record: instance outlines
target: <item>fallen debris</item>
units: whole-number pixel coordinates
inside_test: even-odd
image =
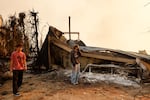
[[[108,49],[109,48],[91,47],[87,46],[82,42],[83,45],[82,46],[80,45],[81,54],[82,56],[80,58],[81,66],[81,70],[85,69],[86,66],[90,64],[97,65],[98,65],[96,70],[98,72],[100,72],[101,69],[106,69],[106,73],[111,72],[110,69],[113,69],[114,72],[122,72],[119,74],[126,73],[126,77],[134,76],[136,81],[136,78],[141,79],[139,80],[145,79],[150,77],[150,74],[145,74],[145,70],[144,72],[143,69],[136,61],[137,58],[144,59],[148,62],[142,62],[147,69],[146,69],[148,73],[150,73],[148,65],[150,64],[150,56],[148,55],[139,54],[134,52],[128,52],[120,50]],[[38,69],[40,70],[40,66],[43,66],[44,64],[46,70],[52,69],[53,65],[58,65],[62,67],[63,68],[70,68],[71,65],[70,60],[70,52],[74,44],[79,42],[79,44],[81,40],[74,40],[76,41],[71,40],[67,40],[63,35],[64,33],[53,27],[49,27],[49,31],[42,47],[37,60],[38,68],[35,68],[35,70]],[[115,66],[103,67],[98,67],[100,65],[110,65],[112,64]],[[96,66],[92,66],[90,67],[94,67]]]
[[[112,84],[113,83],[125,86],[130,86],[138,88],[140,87],[140,79],[137,78],[137,79],[133,81],[133,80],[130,79],[125,76],[122,76],[118,74],[103,74],[99,73],[87,72],[83,72],[85,73],[81,73],[80,77],[80,81],[83,83],[95,83],[93,84],[104,82],[108,84]],[[64,76],[65,75],[69,78],[70,78],[71,72],[71,70],[65,70],[64,72]]]

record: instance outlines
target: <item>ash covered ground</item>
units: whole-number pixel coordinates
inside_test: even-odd
[[[74,85],[70,84],[70,70],[57,70],[55,71],[38,74],[32,74],[28,72],[24,73],[23,86],[19,89],[19,93],[22,95],[18,97],[13,96],[12,91],[12,80],[7,80],[0,88],[0,100],[150,100],[150,84],[146,83],[141,85],[135,82],[134,81],[131,85],[132,81],[124,79],[123,77],[121,78],[118,76],[113,75],[112,77],[110,76],[105,75],[105,81],[103,75],[99,76],[97,79],[97,75],[93,75],[93,73],[86,73],[80,76],[80,84],[76,85]],[[117,80],[120,81],[121,79],[121,82],[117,82]],[[126,84],[122,84],[120,83],[124,83],[127,82]]]

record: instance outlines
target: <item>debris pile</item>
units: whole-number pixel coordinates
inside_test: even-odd
[[[2,25],[0,28],[0,56],[5,56],[9,55],[9,57],[11,53],[14,49],[16,43],[22,41],[22,39],[25,44],[25,51],[27,55],[33,56],[37,55],[37,58],[35,64],[37,65],[32,66],[31,70],[38,71],[44,70],[48,71],[51,70],[55,70],[54,65],[58,65],[59,67],[66,68],[70,68],[71,64],[70,59],[70,53],[74,44],[78,44],[80,45],[81,55],[80,59],[81,65],[81,70],[87,71],[87,67],[89,67],[93,70],[98,73],[107,74],[116,74],[123,75],[129,78],[133,76],[135,80],[137,78],[142,82],[149,82],[146,80],[149,80],[150,76],[150,56],[148,55],[147,55],[146,51],[140,51],[140,53],[133,52],[129,52],[125,51],[112,49],[99,47],[94,47],[86,46],[86,45],[83,41],[79,39],[79,32],[77,32],[78,36],[78,40],[67,40],[64,35],[65,33],[66,32],[62,32],[56,28],[51,26],[50,25],[49,30],[41,49],[39,52],[38,44],[38,40],[37,36],[35,37],[36,41],[33,38],[32,40],[29,48],[29,44],[28,39],[38,34],[36,29],[37,29],[36,23],[37,13],[35,12],[30,12],[33,18],[32,19],[36,22],[30,24],[34,25],[35,30],[32,29],[33,35],[32,33],[33,36],[28,35],[25,30],[25,25],[24,20],[26,16],[25,13],[19,13],[19,19],[14,16],[10,16],[9,25],[5,26]],[[69,36],[71,37],[71,34],[76,34],[74,33],[69,32]],[[32,51],[36,53],[30,54],[28,53]],[[35,43],[32,42],[34,41]]]
[[[112,49],[97,47],[91,47],[87,46],[82,42],[84,45],[80,45],[81,54],[82,56],[80,57],[81,65],[81,70],[83,70],[88,66],[86,65],[93,64],[89,66],[95,69],[95,71],[100,73],[104,72],[108,73],[115,72],[112,74],[122,74],[126,75],[126,77],[134,76],[136,80],[136,78],[137,78],[141,80],[140,82],[142,82],[143,79],[149,79],[150,77],[150,56],[133,52],[129,52],[120,50],[116,50]],[[72,48],[73,45],[78,43],[77,41],[81,44],[81,40],[72,40],[67,40],[63,35],[64,33],[57,29],[53,27],[49,27],[49,31],[42,47],[37,60],[39,66],[43,66],[44,64],[46,70],[51,69],[53,69],[53,65],[58,65],[64,68],[70,68],[71,65],[70,60],[70,52]],[[105,65],[115,65],[113,66],[103,66]],[[139,63],[138,64],[137,59],[139,59]]]
[[[7,64],[6,61],[1,61],[0,64],[0,85],[2,85],[3,84],[5,80],[13,78],[12,77],[12,73],[10,72]]]

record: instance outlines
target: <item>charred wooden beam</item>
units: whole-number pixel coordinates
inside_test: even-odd
[[[92,53],[88,53],[90,52],[86,53],[82,52],[82,56],[94,58],[101,59],[114,61],[119,62],[123,62],[129,64],[135,64],[135,62],[136,64],[135,59],[131,59],[119,57],[109,56],[100,55]]]
[[[109,60],[113,61],[126,63],[129,64],[135,64],[135,62],[136,64],[135,59],[130,59],[121,57],[107,56],[108,55],[104,56],[106,55],[101,55],[88,52],[86,53],[82,52],[82,56],[87,57],[101,59],[105,60]],[[54,40],[53,44],[59,47],[68,52],[72,51],[71,50],[71,48],[70,47],[58,42],[57,40],[57,42],[55,41]]]

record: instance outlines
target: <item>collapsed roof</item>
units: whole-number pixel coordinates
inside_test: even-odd
[[[64,33],[57,29],[53,27],[49,27],[49,31],[44,42],[39,54],[37,61],[37,64],[40,66],[45,66],[46,70],[51,69],[53,65],[59,65],[62,67],[67,68],[71,66],[70,59],[70,53],[72,49],[73,44],[77,43],[78,45],[79,43],[82,57],[80,58],[81,64],[81,68],[85,68],[88,64],[113,64],[121,66],[124,68],[132,68],[136,69],[136,68],[148,71],[149,73],[150,71],[150,57],[149,55],[145,55],[134,52],[130,52],[119,50],[105,48],[97,47],[93,47],[85,46],[85,44],[80,40],[72,41],[74,40],[67,40],[63,35]]]

